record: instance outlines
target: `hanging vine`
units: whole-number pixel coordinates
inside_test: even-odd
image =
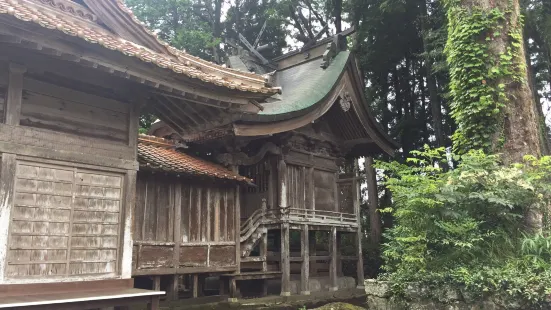
[[[452,116],[456,121],[458,128],[453,136],[454,148],[457,152],[464,152],[470,149],[481,149],[491,152],[498,151],[504,142],[504,119],[507,103],[510,99],[507,93],[507,88],[523,79],[522,71],[524,62],[518,61],[521,54],[522,26],[522,21],[519,16],[513,16],[512,3],[505,9],[496,7],[490,8],[484,8],[474,5],[467,7],[456,0],[446,0],[449,34],[445,50],[450,70],[450,89]]]

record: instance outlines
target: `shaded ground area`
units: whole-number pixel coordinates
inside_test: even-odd
[[[356,310],[365,309],[366,297],[364,291],[359,289],[352,289],[333,292],[326,292],[328,291],[314,293],[308,296],[294,295],[286,297],[280,296],[270,296],[261,298],[249,299],[240,299],[238,302],[232,303],[227,302],[227,298],[223,296],[213,296],[202,298],[180,300],[176,302],[165,303],[161,303],[161,309],[165,310],[182,310],[186,309],[203,310],[247,309],[284,310],[314,309],[321,310],[330,310],[332,305],[335,310]],[[343,303],[349,304],[348,309]],[[137,310],[141,308],[134,308],[131,310]]]

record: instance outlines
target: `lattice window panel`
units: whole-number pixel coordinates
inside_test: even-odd
[[[116,274],[118,266],[120,227],[121,217],[122,175],[78,168],[26,162],[17,162],[14,203],[10,228],[8,259],[6,273],[7,278],[29,278],[105,276]]]
[[[257,187],[248,187],[247,190],[248,193],[263,193],[268,192],[269,188],[269,182],[270,172],[268,162],[264,162],[255,165],[246,167],[242,167],[240,174],[249,178],[253,180]]]

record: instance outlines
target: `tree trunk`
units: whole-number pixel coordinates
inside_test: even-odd
[[[376,172],[373,166],[373,157],[366,157],[365,160],[366,177],[368,193],[368,207],[370,223],[370,241],[372,245],[377,246],[381,243],[382,231],[381,217],[378,211],[378,193],[376,177]]]
[[[490,152],[501,153],[505,164],[522,162],[524,155],[540,156],[541,152],[539,123],[533,94],[529,84],[529,75],[526,61],[519,0],[462,0],[458,2],[449,1],[448,16],[450,27],[450,39],[447,48],[455,50],[448,54],[452,83],[461,91],[453,96],[458,111],[477,111],[477,106],[484,106],[483,96],[471,102],[461,97],[465,91],[480,94],[480,83],[471,83],[460,85],[464,77],[459,74],[460,70],[469,74],[478,74],[474,71],[469,72],[468,63],[461,63],[462,58],[456,56],[465,51],[461,45],[453,45],[463,39],[457,31],[469,31],[473,21],[482,23],[494,19],[487,30],[471,37],[487,49],[487,55],[483,58],[485,67],[488,71],[498,69],[498,75],[481,75],[481,82],[485,88],[493,90],[495,94],[504,93],[506,100],[496,95],[495,102],[500,104],[500,116],[486,119],[484,114],[479,115],[483,122],[474,117],[465,117],[457,119],[459,127],[463,135],[461,143],[471,146],[468,141],[482,141]],[[540,231],[542,226],[541,213],[535,209],[529,209],[525,217],[526,230],[533,232]],[[476,131],[482,130],[494,126],[487,137],[481,137]],[[512,65],[504,58],[509,52],[512,56]],[[503,14],[505,18],[496,18],[494,14],[497,10]],[[475,12],[483,12],[484,19],[479,19]],[[488,123],[488,120],[496,120],[497,124]],[[470,89],[463,89],[467,84]]]
[[[539,124],[536,109],[536,105],[532,91],[529,86],[529,76],[526,61],[524,44],[524,40],[520,39],[520,43],[522,46],[519,51],[521,55],[515,59],[521,69],[522,78],[522,82],[505,81],[509,84],[506,89],[509,100],[509,105],[505,108],[506,116],[504,124],[505,142],[503,146],[504,161],[509,163],[522,161],[524,155],[529,154],[537,156],[541,155]],[[507,31],[504,31],[499,41],[493,49],[496,56],[504,52],[511,43]],[[512,0],[511,27],[521,26],[519,0]],[[505,11],[508,5],[509,0],[499,0],[502,9]]]
[[[334,9],[335,25],[336,33],[341,33],[342,31],[342,4],[343,4],[342,0],[334,0]]]
[[[433,73],[433,63],[431,58],[428,55],[424,62],[424,64],[427,80],[427,86],[429,94],[429,99],[432,117],[432,124],[433,126],[436,144],[439,148],[445,145],[445,139],[442,127],[442,116],[440,99],[438,93],[436,79]],[[426,36],[427,27],[428,11],[426,0],[420,0],[421,8],[421,28],[423,40],[423,47],[424,51],[427,56],[429,52]]]
[[[214,9],[213,31],[213,36],[216,40],[221,38],[221,14],[222,0],[215,0]],[[219,64],[221,63],[220,54],[220,48],[219,44],[216,44],[213,48],[213,57],[215,62]]]

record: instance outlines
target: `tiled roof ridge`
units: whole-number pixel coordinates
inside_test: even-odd
[[[127,56],[135,57],[145,62],[152,63],[159,67],[169,69],[176,73],[185,75],[194,79],[231,89],[256,93],[273,94],[280,92],[279,88],[266,87],[266,82],[259,76],[262,80],[249,78],[245,79],[256,85],[248,85],[240,81],[229,81],[226,77],[222,77],[202,71],[200,66],[194,66],[191,61],[174,60],[171,56],[155,52],[148,48],[116,36],[99,26],[77,18],[60,10],[65,15],[62,19],[49,10],[40,10],[45,4],[38,3],[25,0],[0,0],[0,14],[9,14],[20,20],[37,24],[46,29],[57,30],[74,37],[78,37],[92,44],[99,44],[106,48],[118,51]],[[227,69],[213,64],[208,69],[214,69],[224,73],[228,73]],[[177,51],[174,47],[167,49]],[[238,74],[230,73],[240,78]]]
[[[172,148],[176,146],[175,145],[174,141],[160,137],[143,134],[139,134],[138,139],[138,143],[143,143],[148,145],[152,145],[164,147],[168,147]]]
[[[257,80],[265,82],[266,80],[263,76],[253,73],[237,70],[231,68],[223,67],[217,64],[192,55],[178,49],[172,46],[164,40],[160,39],[158,35],[153,32],[141,21],[137,17],[129,7],[121,0],[115,0],[120,9],[124,12],[138,25],[146,32],[157,40],[161,45],[165,46],[170,53],[175,56],[179,58],[184,58],[180,61],[192,61],[200,63],[204,65],[215,67],[220,67],[216,68],[222,71],[235,73],[235,74],[251,78]]]

